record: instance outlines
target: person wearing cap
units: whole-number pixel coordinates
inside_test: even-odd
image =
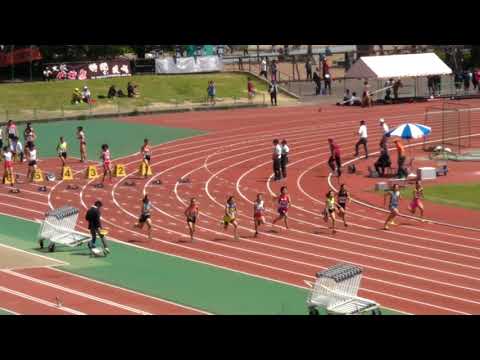
[[[389,127],[388,125],[382,117],[380,120],[380,125],[382,128],[383,132],[380,143],[380,147],[386,151],[388,151],[387,147],[388,143],[389,133]]]
[[[73,92],[72,97],[71,103],[74,104],[80,104],[82,100],[82,94],[79,89],[80,88],[75,88]]]
[[[82,93],[82,100],[86,103],[90,103],[91,97],[91,93],[87,86],[84,86]]]
[[[88,246],[91,249],[95,248],[95,244],[97,235],[99,235],[103,243],[105,252],[108,253],[110,252],[104,241],[104,239],[101,235],[102,226],[101,221],[101,214],[100,210],[103,205],[101,201],[97,200],[91,208],[87,212],[85,218],[88,223],[88,227],[90,231],[91,237],[92,239]]]
[[[358,142],[356,143],[355,148],[355,155],[353,156],[358,157],[359,155],[359,146],[362,145],[364,146],[365,154],[365,158],[368,159],[368,150],[367,146],[368,138],[366,122],[363,120],[359,123],[361,124],[358,133],[360,137]]]
[[[404,167],[404,166],[406,159],[405,152],[405,148],[400,140],[396,139],[394,142],[397,150],[398,162],[398,171],[397,175],[399,179],[406,178],[407,174],[407,172]]]

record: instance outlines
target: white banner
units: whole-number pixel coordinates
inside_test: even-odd
[[[205,56],[201,57],[193,57],[177,58],[176,63],[173,57],[155,59],[155,70],[157,74],[182,74],[206,72],[215,72],[223,70],[223,61],[217,56]]]

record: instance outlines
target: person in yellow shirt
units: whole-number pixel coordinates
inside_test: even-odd
[[[60,136],[59,143],[56,149],[57,149],[57,153],[62,163],[62,170],[64,166],[65,168],[67,156],[67,147],[68,147],[67,143],[62,136],[61,138]]]

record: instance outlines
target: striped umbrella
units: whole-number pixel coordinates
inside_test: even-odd
[[[388,133],[389,136],[394,136],[399,137],[403,139],[416,139],[424,137],[431,133],[431,128],[427,126],[420,124],[415,124],[407,123],[399,126]]]

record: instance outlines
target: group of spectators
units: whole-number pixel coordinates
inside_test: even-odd
[[[28,123],[23,133],[23,139],[26,143],[24,148],[19,136],[16,124],[10,119],[4,127],[0,127],[0,149],[1,153],[0,160],[5,162],[5,170],[3,176],[3,182],[8,177],[14,180],[13,166],[13,162],[19,161],[20,162],[28,161],[28,171],[26,176],[29,181],[33,181],[34,174],[37,168],[37,151],[34,142],[36,139],[36,134],[30,123]],[[12,181],[11,183],[12,187],[14,186]]]
[[[480,91],[480,85],[479,87],[480,79],[480,69],[470,69],[468,70],[460,71],[455,73],[454,77],[455,87],[457,90],[461,90],[463,83],[463,88],[465,92],[469,92],[472,85],[473,89]]]
[[[78,104],[85,103],[90,104],[94,103],[91,92],[88,86],[84,86],[81,92],[79,88],[75,88],[72,95],[71,103],[75,105]],[[138,85],[133,84],[132,82],[128,82],[127,87],[127,97],[132,98],[139,97],[140,95],[138,89]],[[115,85],[111,85],[109,89],[107,94],[107,98],[111,99],[115,97],[125,97],[124,93],[120,88],[118,91]],[[99,96],[100,99],[105,97]]]
[[[389,134],[390,130],[388,125],[384,119],[380,119],[379,123],[382,128],[382,134],[380,144],[380,155],[374,164],[375,171],[369,168],[370,176],[375,177],[384,177],[386,174],[386,170],[392,168],[392,162],[388,148]],[[334,138],[328,139],[331,154],[329,159],[328,164],[333,173],[334,173],[341,177],[342,171],[342,167],[341,154],[339,145],[335,143]],[[407,177],[408,173],[406,166],[406,154],[404,145],[400,139],[396,139],[394,142],[397,153],[397,172],[396,176],[400,179],[403,179]],[[358,132],[359,139],[355,146],[355,157],[359,156],[360,145],[363,145],[365,157],[367,160],[369,156],[368,149],[368,134],[366,121],[362,120]]]
[[[72,97],[71,103],[75,105],[76,104],[85,103],[89,104],[92,102],[92,98],[91,93],[88,87],[89,86],[84,86],[82,91],[81,92],[79,88],[75,88],[73,92]]]
[[[140,96],[139,90],[138,89],[138,85],[131,83],[133,82],[128,82],[127,87],[127,97],[131,98],[135,98]],[[111,86],[108,91],[107,98],[111,99],[115,97],[125,97],[125,96],[124,92],[120,89],[118,91],[115,85],[111,85]]]

